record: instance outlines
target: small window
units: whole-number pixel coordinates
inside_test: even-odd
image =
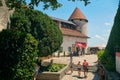
[[[71,47],[68,47],[68,51],[71,52]]]

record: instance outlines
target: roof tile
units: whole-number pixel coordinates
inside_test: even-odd
[[[89,38],[89,37],[81,33],[76,30],[74,30],[66,28],[61,28],[62,34],[64,35],[73,36],[80,37]]]
[[[74,19],[83,19],[87,20],[83,13],[81,12],[79,8],[76,7],[69,19],[69,20]]]

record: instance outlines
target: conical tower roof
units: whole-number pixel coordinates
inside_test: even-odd
[[[79,8],[76,7],[69,19],[69,20],[76,19],[83,19],[87,20],[83,13],[81,12]]]

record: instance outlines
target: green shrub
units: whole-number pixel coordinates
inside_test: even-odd
[[[108,65],[107,64],[108,68],[112,66],[114,68],[111,70],[115,70],[115,53],[119,51],[120,53],[120,33],[119,35],[120,29],[120,21],[119,23],[120,19],[120,6],[119,4],[118,9],[116,15],[114,19],[114,23],[111,31],[107,45],[105,51],[105,55],[106,53],[105,57],[107,60],[106,61]],[[112,62],[107,62],[108,60]]]
[[[112,57],[111,56],[107,56],[109,57],[106,57],[106,62],[105,67],[110,71],[114,71],[115,69],[114,70],[115,64],[115,63]]]
[[[41,12],[36,10],[26,9],[19,9],[17,10],[16,10],[11,18],[10,17],[11,23],[11,29],[20,30],[23,32],[31,33],[32,35],[33,36],[38,40],[39,44],[38,49],[39,47],[38,51],[39,49],[38,55],[41,57],[51,55],[51,54],[59,49],[62,43],[62,38],[63,40],[62,34],[60,30],[52,19],[45,14],[44,14]]]
[[[110,71],[114,71],[115,69],[115,61],[112,55],[109,54],[109,50],[106,49],[103,56],[105,58],[103,59],[105,60],[101,61],[105,63],[104,67],[105,65],[106,69],[108,69]],[[105,54],[105,52],[106,52],[106,53]]]
[[[101,51],[98,51],[97,55],[98,53],[98,59],[100,62],[100,63],[104,65],[107,70],[112,71],[114,70],[115,64],[114,60],[113,60],[112,56],[108,55],[110,54],[105,54],[105,51],[103,50],[99,50]],[[106,50],[106,52],[107,52],[107,51]]]
[[[58,72],[59,71],[67,65],[63,64],[51,63],[53,64],[49,64],[48,66],[41,66],[41,70],[44,72],[45,71],[54,72]]]
[[[4,31],[0,32],[0,46],[1,44],[0,49],[0,80],[33,80],[34,66],[36,60],[37,54],[37,49],[38,43],[34,38],[34,37],[29,34],[28,34],[21,32],[13,30],[2,30]]]
[[[98,60],[101,62],[105,61],[104,60],[103,53],[104,55],[104,50],[101,50],[97,52]]]
[[[2,6],[2,1],[0,0],[0,6]]]
[[[61,70],[61,69],[67,65],[63,64],[56,64],[54,63],[48,67],[48,71],[51,72],[57,72]]]

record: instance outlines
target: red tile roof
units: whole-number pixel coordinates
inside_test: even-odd
[[[61,28],[62,34],[64,35],[76,37],[89,38],[89,37],[81,33],[76,30],[74,30],[66,28]]]
[[[79,8],[76,7],[69,19],[69,20],[74,19],[83,19],[87,20],[83,13],[81,12]]]

